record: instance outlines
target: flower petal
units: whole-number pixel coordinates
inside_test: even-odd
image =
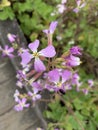
[[[39,58],[35,58],[34,65],[35,70],[39,72],[45,71],[46,69],[45,65],[43,63]]]
[[[30,62],[32,58],[30,53],[29,52],[25,52],[21,54],[22,61],[21,62],[22,65],[26,65]]]
[[[37,49],[39,45],[39,40],[35,40],[34,42],[29,44],[28,46],[33,52],[37,51]]]
[[[49,28],[50,32],[50,33],[54,33],[55,30],[57,26],[58,22],[57,21],[53,21],[53,23],[52,21]]]
[[[57,69],[55,69],[53,70],[48,73],[49,80],[55,83],[57,83],[58,82],[60,78],[59,73]]]
[[[71,78],[72,74],[72,72],[68,70],[65,70],[62,74],[62,83],[63,83]]]
[[[49,31],[50,30],[47,29],[43,30],[44,33],[48,35]]]
[[[49,57],[49,58],[54,57],[56,53],[55,48],[51,45],[50,45],[44,49],[43,49],[38,53],[42,56]]]

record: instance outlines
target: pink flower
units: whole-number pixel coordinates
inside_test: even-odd
[[[7,36],[9,41],[12,43],[15,42],[16,36],[17,35],[11,34],[9,33]]]
[[[42,95],[38,94],[38,89],[34,88],[33,89],[33,94],[30,90],[28,93],[28,94],[31,98],[33,102],[34,100],[34,102],[42,97],[40,96]]]
[[[82,48],[81,48],[77,46],[73,46],[70,50],[70,53],[73,54],[77,55],[81,55]]]
[[[19,96],[20,94],[18,90],[16,88],[14,95],[15,101],[18,102],[19,100]]]
[[[65,58],[65,63],[66,61],[65,65],[73,67],[76,66],[80,65],[81,62],[79,57],[73,56],[74,55],[69,55],[69,56]]]
[[[67,2],[67,0],[62,0],[61,2],[62,4],[66,4]]]
[[[76,13],[78,13],[79,12],[81,8],[82,8],[86,5],[85,1],[83,4],[81,0],[76,0],[77,7],[74,9],[72,10]]]
[[[35,41],[27,46],[31,49],[32,53],[30,53],[27,51],[23,52],[21,55],[22,60],[21,63],[22,65],[26,65],[32,60],[30,59],[34,59],[34,69],[39,72],[47,70],[46,69],[46,68],[44,64],[40,59],[40,56],[47,57],[47,58],[51,58],[55,56],[56,52],[55,53],[55,48],[51,45],[50,45],[38,52],[37,49],[39,45],[39,40],[35,40]]]
[[[58,11],[61,15],[66,9],[65,5],[63,4],[59,4],[58,6],[57,4]]]
[[[53,70],[48,73],[48,77],[50,84],[50,88],[52,88],[56,91],[60,90],[60,89],[64,90],[65,82],[71,78],[72,74],[69,70],[65,70],[61,72],[60,73],[58,69],[55,69]]]
[[[91,79],[90,80],[89,78],[88,83],[91,88],[94,84],[94,81]]]
[[[27,99],[26,98],[22,98],[22,100],[19,99],[17,102],[19,103],[13,108],[17,111],[22,111],[24,107],[25,108],[27,108],[31,105],[28,103],[26,104]]]
[[[3,57],[8,56],[9,58],[13,58],[14,57],[13,53],[14,51],[13,47],[9,47],[8,45],[5,45],[4,49],[1,48],[2,54],[2,56],[5,56]]]

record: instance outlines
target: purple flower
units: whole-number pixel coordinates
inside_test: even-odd
[[[33,94],[30,90],[28,93],[28,95],[32,98],[32,102],[33,100],[34,102],[42,97],[40,96],[42,95],[38,94],[38,89],[34,88],[33,89]]]
[[[16,36],[17,35],[12,34],[8,34],[7,36],[9,41],[12,43],[15,42]]]
[[[81,4],[82,1],[80,0],[76,0],[77,7],[74,9],[72,10],[76,13],[78,13],[79,12],[81,8],[82,8],[87,4],[85,2]]]
[[[78,47],[79,46],[75,46],[71,48],[70,51],[71,54],[80,55],[81,55],[82,48]]]
[[[26,98],[22,98],[22,99],[21,101],[19,98],[18,103],[14,108],[16,111],[22,111],[24,107],[27,108],[31,105],[28,103],[26,104],[27,99]]]
[[[23,65],[27,65],[31,60],[32,59],[34,58],[34,69],[39,72],[47,70],[46,69],[46,68],[44,64],[40,59],[40,56],[45,56],[43,57],[51,58],[55,56],[56,52],[55,53],[55,48],[51,45],[47,46],[46,48],[41,50],[41,51],[38,52],[37,50],[39,45],[39,40],[35,40],[35,41],[27,46],[31,49],[32,53],[32,54],[26,51],[27,52],[24,52],[21,54],[22,60],[21,64]]]
[[[21,81],[22,81],[26,79],[26,75],[22,70],[18,70],[17,73],[16,78],[20,79],[18,80]]]
[[[94,81],[91,79],[90,80],[89,78],[88,83],[91,88],[94,84]]]
[[[66,9],[65,5],[63,4],[59,4],[57,5],[58,11],[61,15]]]
[[[82,91],[86,96],[88,93],[88,89],[82,89]]]
[[[62,4],[66,4],[67,2],[67,0],[62,0],[61,2]]]
[[[18,90],[16,88],[14,95],[15,101],[18,102],[19,100],[19,96],[20,94]]]
[[[79,82],[80,78],[78,74],[76,73],[75,73],[72,78],[72,82],[71,80],[72,84],[72,85],[76,85],[77,89],[77,91],[79,91],[79,87],[83,84]]]
[[[35,88],[39,90],[39,91],[43,89],[42,85],[40,80],[37,80],[37,82],[33,82],[32,84],[32,88]]]
[[[65,58],[66,62],[65,64],[72,67],[80,65],[81,62],[79,57],[73,56],[74,55],[69,55],[69,56]]]
[[[51,71],[48,73],[48,77],[50,84],[50,88],[51,86],[54,90],[58,91],[56,90],[64,89],[64,83],[71,78],[71,74],[72,75],[70,71],[66,70],[62,72],[58,72],[60,71],[57,69],[55,69]]]
[[[14,51],[14,49],[13,48],[8,46],[9,45],[5,45],[4,49],[2,49],[2,56],[8,56],[9,58],[13,58],[15,56],[12,54]]]
[[[16,83],[16,84],[19,88],[23,88],[23,83],[22,82],[18,80]]]
[[[53,34],[57,26],[58,22],[56,21],[52,21],[54,22],[51,22],[49,29],[46,29],[42,31],[48,35],[49,34]]]

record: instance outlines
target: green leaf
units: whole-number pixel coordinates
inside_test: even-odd
[[[11,8],[12,7],[7,7],[3,8],[3,9],[0,13],[0,20],[5,20],[9,18],[12,20],[14,17],[15,16]]]

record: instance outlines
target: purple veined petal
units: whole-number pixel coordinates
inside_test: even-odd
[[[30,91],[29,90],[28,95],[32,97],[33,95],[34,94]]]
[[[47,29],[46,29],[42,31],[44,32],[44,33],[48,35],[49,34],[49,30]]]
[[[19,105],[15,105],[14,108],[15,111],[21,111]]]
[[[38,93],[36,96],[36,99],[40,99],[41,97],[40,93],[39,95]]]
[[[80,65],[81,62],[79,57],[75,57],[77,56],[70,55],[69,59],[68,60],[68,64],[71,66],[76,66]]]
[[[22,61],[21,62],[22,65],[26,65],[31,61],[32,57],[32,56],[29,52],[25,52],[21,54]]]
[[[15,56],[12,54],[8,54],[8,55],[9,58],[13,58]]]
[[[37,88],[33,88],[34,95],[35,94],[37,94],[39,90]]]
[[[22,101],[21,101],[24,105],[26,103],[27,99],[26,98],[22,98]]]
[[[39,40],[35,40],[34,42],[29,44],[28,47],[34,52],[36,52],[39,45]]]
[[[35,95],[34,97],[33,95],[32,100],[33,101],[35,102],[37,100]]]
[[[55,56],[56,52],[54,47],[51,45],[50,45],[44,49],[42,49],[39,53],[41,56],[48,57],[50,58]]]
[[[83,49],[77,46],[72,46],[74,47],[70,48],[70,53],[72,54],[81,55],[81,52]]]
[[[68,70],[65,70],[62,74],[62,83],[63,83],[68,80],[72,77],[72,72]]]
[[[4,49],[5,47],[5,50],[8,50],[9,46],[7,45],[5,45]]]
[[[14,50],[13,46],[12,48],[11,46],[8,50],[9,52],[13,52]]]
[[[81,0],[76,0],[77,6],[79,7],[81,3]]]
[[[27,108],[31,105],[29,103],[28,103],[23,106]]]
[[[22,111],[23,110],[23,106],[20,104],[22,103],[21,100],[17,103],[20,103],[14,106],[14,110],[18,111]]]
[[[32,85],[33,88],[37,88],[39,92],[41,89],[42,91],[42,87],[41,84],[37,82],[33,82]]]
[[[58,12],[62,14],[66,9],[65,5],[61,4],[58,4],[57,6],[58,10]]]
[[[49,80],[55,83],[59,82],[60,78],[59,71],[56,69],[53,70],[48,73]]]
[[[73,9],[74,12],[77,13],[79,12],[79,8],[77,8]]]
[[[39,58],[35,58],[34,65],[34,69],[39,72],[45,71],[46,69],[46,68],[44,64]]]
[[[87,3],[83,3],[80,7],[81,8],[83,8],[86,4]]]
[[[51,22],[49,29],[50,33],[54,33],[55,30],[57,26],[58,22],[56,21],[52,21],[54,22]]]

